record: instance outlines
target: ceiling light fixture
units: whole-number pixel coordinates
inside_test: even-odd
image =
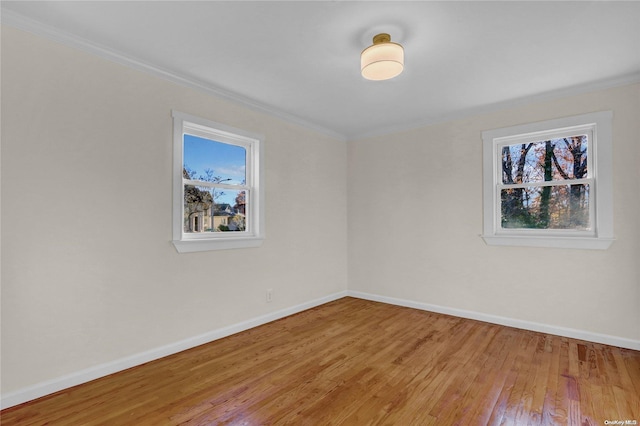
[[[401,44],[391,42],[390,34],[382,33],[373,37],[373,44],[361,52],[361,73],[364,78],[370,80],[385,80],[390,79],[398,75],[403,71],[404,65],[404,50]]]

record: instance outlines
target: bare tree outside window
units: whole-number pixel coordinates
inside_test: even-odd
[[[570,229],[583,230],[589,228],[589,198],[590,186],[588,180],[588,142],[587,135],[577,135],[568,137],[508,145],[502,146],[502,186],[500,191],[501,203],[501,228],[522,229]]]

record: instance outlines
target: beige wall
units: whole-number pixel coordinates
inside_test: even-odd
[[[547,101],[394,134],[350,142],[348,148],[349,252],[349,290],[491,315],[640,341],[640,142],[640,84]],[[482,131],[601,110],[614,110],[614,231],[617,239],[608,251],[487,246],[479,236],[482,231]]]
[[[20,31],[4,27],[2,35],[2,394],[198,335],[242,321],[346,290],[346,143],[265,115]],[[172,108],[265,136],[267,238],[261,248],[184,254],[178,254],[171,243]],[[267,288],[273,288],[273,302],[266,304]]]

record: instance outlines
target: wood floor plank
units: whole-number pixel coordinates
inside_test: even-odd
[[[543,425],[561,424],[557,411],[556,403],[556,399],[558,391],[558,382],[560,359],[559,353],[560,351],[560,339],[554,336],[547,336],[549,337],[545,351],[549,353],[549,360],[550,358],[549,369],[546,375],[546,385],[545,396],[543,405],[542,420]]]
[[[282,425],[602,425],[605,420],[640,420],[640,352],[347,297],[220,340],[2,411],[0,421],[3,425]]]

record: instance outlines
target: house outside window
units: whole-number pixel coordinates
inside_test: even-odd
[[[264,184],[262,162],[262,137],[251,133],[205,119],[173,111],[174,129],[173,202],[173,244],[178,252],[187,252],[252,247],[259,246],[264,238]]]
[[[575,248],[607,249],[613,241],[612,164],[612,111],[606,111],[483,132],[483,198],[484,204],[483,237],[488,245],[506,245]]]

